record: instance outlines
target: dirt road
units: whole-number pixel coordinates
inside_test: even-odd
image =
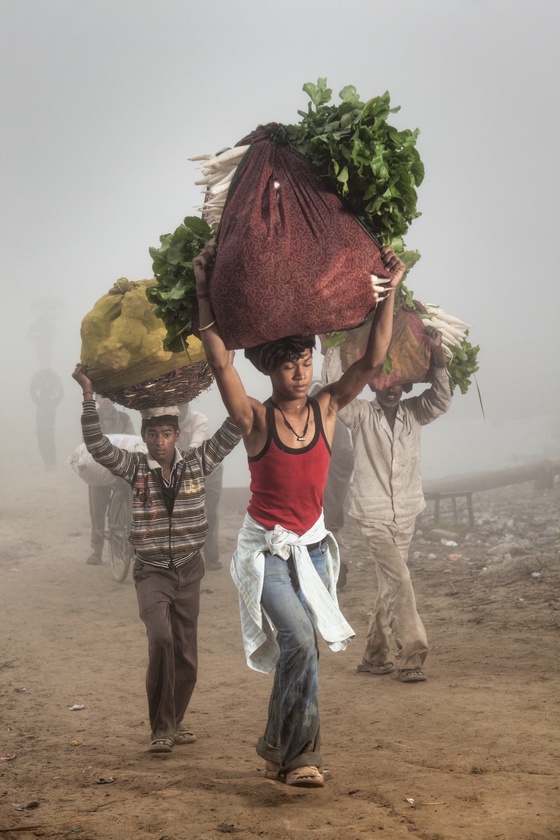
[[[341,606],[358,637],[344,654],[334,654],[321,645],[321,705],[324,761],[331,774],[324,790],[299,790],[265,779],[253,746],[263,727],[271,679],[248,670],[243,659],[236,593],[226,568],[241,517],[240,508],[224,514],[222,532],[224,570],[208,573],[203,581],[199,681],[188,719],[197,735],[197,743],[176,748],[170,757],[146,754],[149,737],[144,683],[146,643],[132,582],[114,583],[108,565],[88,567],[89,529],[86,486],[64,465],[50,474],[26,463],[11,479],[0,522],[0,572],[3,579],[0,668],[0,836],[75,837],[85,840],[212,840],[228,833],[247,838],[395,839],[413,836],[427,840],[552,840],[560,837],[560,644],[559,487],[536,496],[530,484],[474,496],[478,526],[466,541],[463,527],[456,548],[415,537],[411,567],[420,609],[431,642],[426,684],[402,685],[393,676],[375,677],[357,673],[372,595],[371,572],[354,525],[347,526],[345,556],[351,563],[348,585],[340,595]],[[525,548],[504,558],[487,556],[488,549],[507,538],[520,522],[525,524]],[[426,517],[421,527],[426,535],[431,527]]]

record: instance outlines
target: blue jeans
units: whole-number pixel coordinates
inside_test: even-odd
[[[265,568],[262,598],[262,605],[277,631],[277,639],[280,649],[268,711],[268,720],[264,736],[257,744],[257,752],[262,758],[280,764],[280,773],[286,773],[304,765],[321,766],[318,696],[318,676],[319,654],[315,630],[307,607],[300,590],[292,557],[287,560],[265,552]],[[322,581],[326,584],[326,542],[309,553],[311,560]]]

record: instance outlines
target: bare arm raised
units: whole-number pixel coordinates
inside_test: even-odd
[[[363,356],[355,361],[344,373],[340,379],[325,386],[316,396],[329,414],[338,412],[361,392],[385,361],[392,335],[395,291],[406,270],[405,265],[389,247],[385,247],[380,251],[385,265],[392,273],[392,278],[388,280],[376,280],[376,284],[383,284],[386,290],[379,301],[373,318],[367,346]]]
[[[249,455],[259,451],[266,435],[266,412],[263,404],[247,396],[243,385],[217,327],[209,300],[207,276],[215,257],[216,247],[214,242],[210,242],[193,262],[199,303],[200,333],[208,361],[213,371],[224,403],[230,415],[242,433]],[[315,395],[319,403],[328,440],[332,440],[336,413],[358,395],[384,361],[392,335],[394,304],[394,291],[404,274],[405,266],[391,249],[385,248],[381,251],[384,264],[394,275],[388,280],[376,280],[377,284],[384,286],[372,323],[370,335],[364,356],[353,364],[338,381],[330,384]],[[300,394],[295,387],[291,392],[279,390],[279,383],[273,381],[273,396],[275,400],[298,401]],[[310,350],[302,356],[308,357],[299,364],[311,368],[312,362]],[[301,375],[295,372],[295,380]]]
[[[193,262],[199,310],[200,333],[207,360],[214,374],[223,401],[229,415],[236,424],[245,440],[254,432],[256,420],[259,428],[264,426],[264,408],[260,402],[248,396],[240,377],[233,364],[232,353],[227,349],[217,326],[209,299],[207,280],[207,274],[211,268],[215,258],[216,250],[215,242],[211,240]]]

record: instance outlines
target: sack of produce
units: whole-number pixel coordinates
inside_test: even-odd
[[[395,313],[392,338],[388,353],[390,361],[390,371],[378,373],[370,383],[373,387],[384,388],[390,385],[424,381],[425,377],[430,365],[431,341],[424,331],[424,324],[421,317],[416,312],[402,308]],[[346,338],[340,346],[341,367],[343,371],[364,354],[370,330],[370,322],[357,329],[348,331]]]
[[[372,275],[385,278],[390,276],[382,261],[379,246],[301,156],[264,138],[250,147],[230,193],[219,227],[217,256],[209,285],[210,301],[227,348],[247,348],[291,334],[312,335],[361,324],[377,303]]]
[[[71,454],[68,459],[69,464],[85,483],[94,486],[114,486],[124,481],[95,461],[87,449],[85,443],[81,443]],[[107,435],[112,444],[130,452],[147,452],[147,448],[141,437],[133,435],[116,434]]]
[[[431,340],[424,330],[425,326],[433,326],[441,332],[443,349],[446,355],[448,371],[455,386],[465,393],[471,383],[470,376],[478,370],[477,355],[479,347],[474,347],[468,342],[469,325],[433,304],[424,304],[409,298],[405,303],[403,289],[397,299],[392,338],[383,370],[374,376],[369,384],[376,389],[383,389],[392,386],[425,381],[431,362]],[[364,353],[371,326],[367,323],[361,327],[335,337],[322,336],[324,347],[336,346],[340,355],[340,364],[342,373]]]
[[[317,85],[307,84],[303,87],[311,99],[307,112],[299,112],[302,121],[293,125],[271,124],[259,127],[234,147],[218,154],[198,157],[203,176],[198,182],[204,189],[203,219],[209,229],[207,239],[217,235],[218,253],[208,289],[220,331],[228,348],[248,347],[283,336],[340,330],[362,323],[375,304],[376,297],[370,275],[388,277],[379,255],[379,245],[391,245],[398,253],[404,249],[401,238],[416,215],[416,188],[423,179],[423,167],[415,147],[418,132],[399,131],[386,122],[391,109],[388,93],[363,103],[354,87],[343,88],[338,105],[330,104],[332,92],[321,78]],[[162,248],[150,250],[158,285],[149,294],[168,330],[169,348],[180,331],[196,325],[192,260],[199,251],[191,217],[174,233],[161,238]],[[188,301],[184,309],[168,304],[171,299],[176,304]]]
[[[157,281],[153,280],[131,281],[121,277],[108,293],[101,297],[83,320],[81,326],[82,349],[81,362],[88,366],[88,374],[96,392],[130,408],[145,408],[155,405],[165,405],[190,400],[211,384],[212,379],[200,340],[191,334],[182,343],[183,349],[175,353],[163,346],[167,333],[164,323],[156,316],[147,296],[147,290]]]

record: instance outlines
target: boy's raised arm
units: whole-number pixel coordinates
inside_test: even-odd
[[[327,385],[325,389],[330,393],[333,406],[337,412],[354,399],[366,386],[376,372],[384,363],[392,336],[393,324],[395,291],[407,268],[391,248],[384,247],[381,252],[385,266],[394,273],[390,280],[376,279],[376,284],[383,284],[386,290],[378,302],[372,323],[367,345],[363,356],[355,361],[343,374],[340,379]]]
[[[87,375],[87,367],[79,362],[73,371],[72,376],[78,383],[82,389],[84,399],[93,399],[93,386],[91,381]]]
[[[235,423],[244,437],[252,431],[254,422],[253,401],[247,394],[238,373],[233,364],[233,353],[227,349],[217,327],[214,314],[209,300],[207,274],[212,266],[216,252],[216,246],[213,241],[208,243],[203,250],[193,261],[199,310],[199,330],[207,360],[213,372],[223,401],[229,415]]]

